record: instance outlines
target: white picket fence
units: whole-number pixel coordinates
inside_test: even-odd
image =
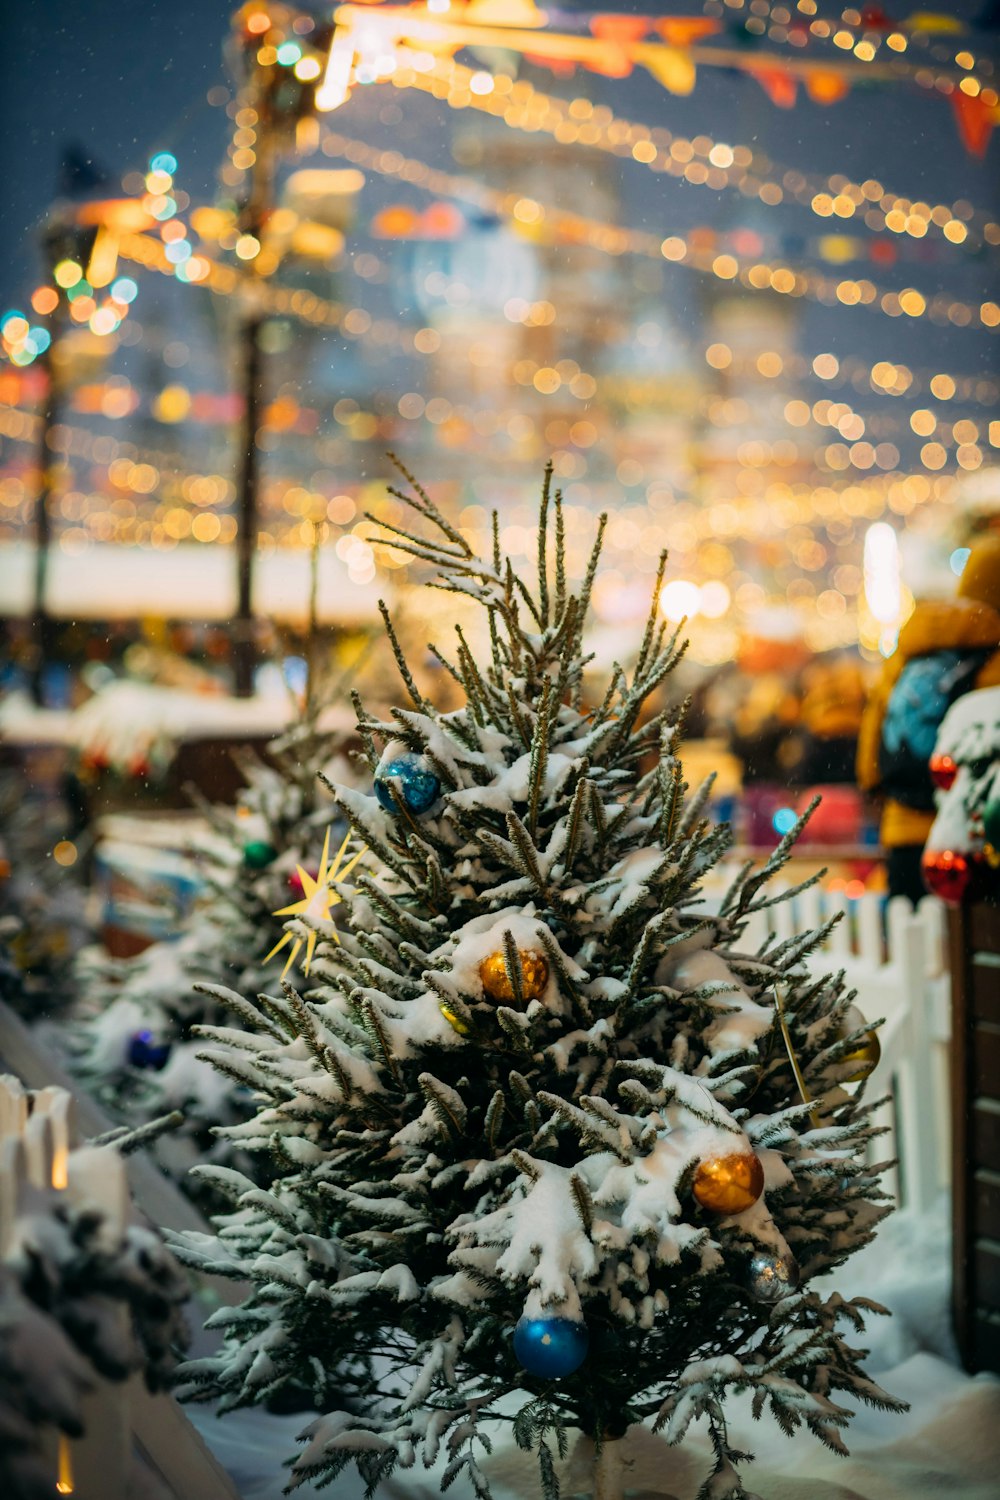
[[[857,992],[857,1005],[869,1021],[885,1021],[880,1030],[881,1059],[868,1088],[888,1097],[875,1119],[890,1132],[873,1143],[878,1159],[897,1159],[890,1183],[899,1205],[922,1212],[930,1207],[949,1183],[949,1131],[948,1054],[950,1038],[950,976],[947,968],[945,907],[933,897],[927,897],[915,911],[903,897],[889,902],[884,914],[882,898],[870,892],[850,901],[843,892],[813,888],[755,915],[743,946],[754,952],[770,931],[781,940],[818,925],[836,912],[841,918],[824,947],[809,959],[808,966],[816,976],[843,968],[848,985]]]

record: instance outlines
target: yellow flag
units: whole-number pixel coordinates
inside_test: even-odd
[[[696,67],[688,52],[677,48],[654,43],[636,45],[635,60],[643,65],[664,88],[675,95],[686,96],[693,91],[696,80]]]

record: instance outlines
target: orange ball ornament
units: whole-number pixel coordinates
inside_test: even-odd
[[[704,1159],[695,1172],[692,1190],[696,1201],[703,1207],[717,1214],[728,1215],[741,1213],[752,1206],[762,1194],[764,1186],[763,1167],[758,1157],[752,1152],[741,1152]]]
[[[491,954],[481,962],[479,972],[484,991],[489,998],[497,1002],[512,1002],[517,998],[507,970],[505,954],[502,949]],[[520,968],[521,994],[525,1002],[539,998],[544,991],[549,978],[549,966],[546,958],[536,951],[519,949],[517,955]]]

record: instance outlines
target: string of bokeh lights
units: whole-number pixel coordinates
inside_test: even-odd
[[[164,221],[161,230],[162,244],[142,234],[123,237],[116,248],[123,258],[132,257],[188,284],[204,283],[220,294],[231,295],[240,288],[240,272],[192,252],[183,222],[176,218],[176,201],[159,199],[171,184],[162,159],[157,159],[144,186],[156,197],[145,205]],[[255,297],[275,313],[290,314],[309,322],[333,324],[350,337],[369,337],[376,343],[407,342],[398,328],[385,320],[375,325],[363,308],[346,308],[304,291],[293,291],[255,279],[250,283]],[[890,444],[873,445],[864,439],[865,422],[844,403],[817,403],[811,412],[802,402],[787,404],[783,419],[799,428],[812,418],[836,426],[852,445],[830,444],[822,453],[822,462],[835,469],[880,467],[891,470],[899,460],[898,450]],[[563,383],[563,372],[536,362],[520,360],[512,373],[518,384],[532,384],[541,395],[554,394]],[[587,401],[598,388],[595,378],[575,365],[568,382],[572,395]],[[440,189],[452,186],[445,174],[432,173],[423,163],[389,162],[396,171],[406,167],[409,180],[431,172],[432,184]],[[931,469],[941,469],[947,461],[947,451],[939,440],[923,445],[920,463]],[[387,153],[376,153],[359,142],[347,150],[353,159],[385,171]],[[983,457],[974,440],[962,443],[956,456],[962,467],[977,467]],[[431,329],[413,333],[413,353],[435,353],[436,337]],[[82,270],[73,263],[65,263],[56,269],[73,290],[82,283]],[[757,360],[761,373],[780,373],[781,356],[770,356],[774,369],[764,367],[769,355]],[[249,259],[261,249],[256,241],[249,247],[236,238],[235,249]],[[519,204],[524,217],[526,199],[508,204],[509,195],[498,195],[516,218]],[[746,445],[744,457],[751,461],[759,445]],[[930,436],[938,425],[932,417],[923,436]],[[968,436],[979,437],[977,429]]]
[[[309,323],[336,327],[349,338],[426,357],[437,354],[441,337],[430,327],[414,330],[389,319],[373,320],[365,309],[327,301],[312,293],[279,287],[265,280],[250,282],[259,304],[270,312],[293,316]],[[865,437],[866,423],[847,403],[787,401],[780,419],[797,430],[813,421],[835,427],[846,442],[833,442],[818,450],[817,471],[879,468],[893,471],[900,461],[899,449],[890,443],[873,444]],[[955,462],[965,471],[980,467],[984,457],[980,425],[962,418],[953,425],[942,421],[926,408],[912,415],[909,426],[916,435],[926,439],[920,451],[920,465],[936,473],[949,463],[948,442],[956,443]],[[561,361],[551,365],[529,359],[516,360],[510,373],[516,385],[531,386],[543,397],[566,392],[580,402],[590,402],[601,390],[601,380],[572,361]],[[142,235],[122,240],[121,255],[165,274],[171,274],[171,265],[163,260],[159,243]],[[208,260],[209,272],[194,282],[226,296],[236,293],[246,274]],[[771,378],[783,372],[783,357],[772,351],[758,356],[757,372]],[[718,368],[725,368],[728,346],[714,344],[706,358]],[[821,369],[838,365],[833,355],[818,357],[812,367]],[[989,426],[989,444],[1000,447],[1000,423]],[[752,465],[758,448],[748,443],[744,461]]]
[[[158,152],[150,159],[147,172],[140,177],[141,195],[83,207],[76,221],[66,221],[73,234],[80,239],[89,229],[91,244],[88,256],[65,255],[51,267],[51,282],[44,282],[32,292],[28,305],[38,317],[51,319],[65,310],[70,324],[85,327],[99,339],[119,332],[139,291],[134,279],[116,274],[122,231],[117,222],[159,224],[165,254],[179,280],[186,278],[185,263],[192,253],[183,221],[177,216],[191,201],[174,184],[178,160],[169,152]],[[52,330],[46,323],[32,323],[25,313],[15,307],[0,314],[0,346],[5,357],[17,368],[26,368],[52,348]]]
[[[737,504],[723,483],[719,498],[698,504],[677,496],[669,485],[650,485],[644,500],[616,500],[609,536],[610,551],[633,564],[637,546],[652,558],[667,544],[687,570],[702,574],[701,589],[705,615],[717,619],[732,607],[745,613],[764,604],[770,596],[760,581],[764,573],[742,571],[730,548],[733,542],[757,547],[777,526],[783,537],[781,554],[794,574],[777,594],[815,619],[816,628],[834,636],[847,629],[848,600],[860,591],[860,570],[850,559],[855,538],[854,522],[867,523],[890,511],[904,517],[928,501],[947,502],[955,498],[950,480],[898,477],[822,486],[777,481]],[[71,526],[60,535],[60,546],[77,553],[94,541],[136,542],[168,550],[182,541],[220,544],[232,540],[235,521],[203,508],[232,502],[232,484],[219,475],[158,475],[148,462],[134,464],[120,450],[107,471],[116,495],[109,509],[106,496],[88,496],[74,491],[62,497]],[[282,535],[272,518],[261,535],[262,553],[279,546],[301,547],[310,543],[312,525],[324,516],[343,531],[335,546],[355,582],[369,582],[376,554],[367,543],[364,520],[345,528],[371,504],[366,484],[348,486],[355,494],[311,492],[300,483],[276,478],[267,486],[267,498],[277,498],[290,517]],[[530,506],[510,510],[505,545],[516,551],[530,548]],[[461,512],[462,527],[488,527],[487,510],[475,504]],[[604,499],[603,486],[595,497],[585,486],[571,484],[566,491],[572,516],[574,501]],[[86,453],[107,456],[109,440],[82,433]],[[0,507],[17,501],[18,480],[0,482]],[[347,401],[337,419],[348,426],[365,414]],[[808,577],[829,565],[832,586],[820,589]],[[157,506],[150,516],[141,518],[128,492]],[[819,542],[812,528],[819,524],[827,542]],[[65,433],[59,446],[73,447]],[[547,443],[559,436],[546,430]],[[521,414],[522,432],[529,425]]]
[[[163,157],[152,164],[145,186],[156,191],[145,205],[161,218],[161,244],[145,235],[122,236],[117,252],[189,284],[204,284],[224,295],[233,295],[248,279],[232,268],[193,253],[183,222],[175,218],[177,204],[162,193],[171,185]],[[370,338],[377,344],[399,343],[404,349],[412,337],[412,353],[434,354],[438,341],[433,329],[401,330],[386,319],[374,324],[364,308],[345,308],[309,293],[253,280],[253,294],[273,312],[336,326],[350,338]],[[836,427],[851,445],[832,443],[819,452],[821,465],[834,469],[879,467],[892,470],[900,457],[893,444],[872,444],[864,439],[865,421],[845,403],[788,401],[782,419],[798,429],[812,421]],[[978,425],[966,420],[944,425],[926,408],[912,414],[910,426],[919,436],[935,438],[921,449],[921,465],[937,472],[948,462],[948,452],[940,437],[957,442],[956,460],[961,468],[977,468],[982,461]],[[573,362],[572,372],[526,360],[518,361],[512,373],[517,384],[531,384],[542,395],[555,394],[565,382],[575,397],[588,401],[598,388],[596,379]],[[83,294],[70,300],[70,315],[77,306],[76,322],[95,318],[81,268],[71,262],[59,264],[57,282]],[[872,367],[872,383],[894,392],[907,385],[906,368],[885,363]],[[756,361],[757,372],[773,378],[785,365],[780,354],[765,351]],[[840,368],[834,356],[823,355],[811,362],[814,375],[827,377]],[[364,154],[365,163],[385,170],[385,157],[357,142],[352,155]],[[954,378],[938,372],[930,378],[940,397],[958,388]],[[732,352],[717,344],[705,356],[715,368],[724,368]],[[389,165],[397,172],[406,167],[409,179],[418,178],[425,164],[393,160]],[[747,444],[742,458],[752,466],[758,447],[769,462],[767,445]],[[134,297],[136,283],[121,277],[113,289]],[[42,287],[34,295],[35,305],[54,289]],[[434,187],[455,186],[441,177],[434,175]],[[103,323],[91,331],[114,331]],[[996,424],[990,428],[991,441],[997,436]]]
[[[541,214],[556,237],[562,230],[566,236],[559,243],[580,244],[577,225],[593,227],[595,237],[586,243],[614,254],[623,253],[620,237],[636,232],[549,208],[516,192],[493,189],[475,178],[443,171],[397,151],[380,149],[328,129],[322,135],[323,154],[344,158],[379,175],[403,181],[409,187],[470,203],[505,218],[530,235]],[[841,360],[826,352],[809,359],[795,355],[782,356],[764,351],[755,362],[760,373],[769,376],[786,372],[833,382],[846,380],[869,382],[873,390],[892,396],[915,395],[925,388],[939,400],[962,399],[992,406],[1000,395],[1000,382],[986,377],[959,375],[937,370],[915,371],[905,364],[880,359],[870,366],[852,356]],[[512,307],[504,312],[510,321],[533,318],[533,305],[514,298]],[[656,236],[648,236],[651,245],[660,244]]]
[[[566,140],[601,147],[680,176],[695,186],[735,187],[773,207],[790,196],[822,217],[851,218],[862,208],[869,228],[921,238],[935,228],[953,245],[1000,244],[1000,226],[965,201],[932,205],[890,192],[874,179],[860,184],[841,174],[824,177],[776,167],[765,155],[746,146],[732,147],[702,134],[692,141],[617,118],[611,110],[580,97],[568,101],[542,93],[527,82],[464,67],[453,60],[398,43],[375,10],[363,16],[368,35],[358,38],[363,52],[356,66],[350,64],[352,28],[357,18],[346,7],[341,34],[350,77],[362,85],[397,79],[401,59],[417,72],[469,85],[465,106],[488,108],[482,97],[507,98],[501,109],[506,116],[522,107],[560,116],[552,133]],[[259,67],[287,69],[299,83],[316,82],[316,107],[321,113],[347,98],[347,85],[332,95],[319,79],[323,69],[319,54],[311,50],[302,33],[315,27],[312,19],[301,17],[292,22],[297,35],[273,46],[267,38],[273,22],[265,10],[246,17],[247,41]],[[252,107],[239,110],[224,183],[235,187],[255,160],[253,129],[258,120]],[[983,92],[983,105],[994,109],[999,101],[995,90],[982,91],[978,79],[965,75],[958,87],[971,98]],[[975,67],[974,56],[964,48],[955,57],[956,68]],[[769,0],[750,0],[755,25]],[[433,12],[439,19],[451,10],[450,0],[438,0]],[[898,32],[892,49],[904,53],[909,42]],[[819,20],[809,29],[818,36],[829,24]],[[468,42],[474,43],[475,29],[468,27]],[[550,128],[544,117],[536,128]]]
[[[665,129],[627,120],[581,95],[568,101],[537,89],[530,82],[473,68],[449,59],[400,48],[396,59],[386,58],[380,81],[429,93],[456,109],[469,108],[492,115],[513,129],[551,134],[560,144],[576,144],[634,160],[649,169],[718,191],[731,188],[772,208],[790,199],[809,208],[821,218],[849,220],[858,216],[868,229],[922,238],[935,228],[954,246],[1000,245],[1000,225],[965,200],[934,205],[888,191],[876,178],[859,183],[840,173],[826,177],[780,168],[745,145],[732,146],[704,134],[689,140]]]
[[[965,35],[966,27],[957,17],[921,11],[898,25],[876,6],[843,8],[839,22],[819,17],[816,0],[798,0],[793,8],[783,2],[773,6],[768,0],[706,0],[702,10],[707,17],[720,18],[731,12],[750,11],[744,29],[750,37],[765,37],[776,45],[786,44],[801,50],[813,42],[828,40],[842,52],[850,52],[865,65],[876,60],[883,46],[901,59],[913,45],[933,51],[934,58],[964,71],[970,86],[962,91],[975,98],[983,88],[972,72],[973,68],[989,77],[995,72],[993,59],[974,53],[963,39],[957,46],[945,39],[951,34]],[[911,76],[922,87],[936,87],[947,93],[939,74],[928,68],[917,68]]]
[[[562,227],[573,243],[585,243],[610,254],[634,254],[682,265],[725,282],[738,282],[747,289],[807,298],[828,306],[861,306],[894,318],[928,316],[932,321],[966,328],[974,324],[991,332],[1000,326],[1000,304],[988,299],[977,305],[942,295],[928,297],[912,286],[896,291],[882,289],[866,278],[837,280],[815,272],[703,247],[694,236],[673,234],[663,239],[651,233],[602,222],[546,206],[534,198],[522,197],[514,204],[513,217],[524,226],[542,230],[549,224]],[[391,75],[396,87],[422,87],[422,74],[408,70]],[[436,76],[429,79],[430,91],[456,108],[464,106],[451,94],[442,92]],[[262,248],[253,236],[244,236],[243,259],[254,259]],[[398,153],[383,152],[383,159],[394,160]],[[512,128],[535,129],[524,122]]]

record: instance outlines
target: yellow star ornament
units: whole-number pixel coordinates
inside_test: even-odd
[[[341,868],[352,835],[349,830],[332,862],[328,864],[330,832],[327,828],[319,870],[314,877],[299,864],[297,871],[304,893],[302,899],[273,913],[277,917],[302,917],[314,922],[330,922],[332,907],[343,899],[332,887],[332,882],[345,879],[368,849],[364,846]],[[306,950],[303,971],[308,976],[318,936],[314,928],[310,927],[305,938],[289,929],[266,956],[266,963],[288,943],[291,947],[282,974],[283,978],[295,963],[304,945]],[[335,941],[340,940],[334,931]]]

